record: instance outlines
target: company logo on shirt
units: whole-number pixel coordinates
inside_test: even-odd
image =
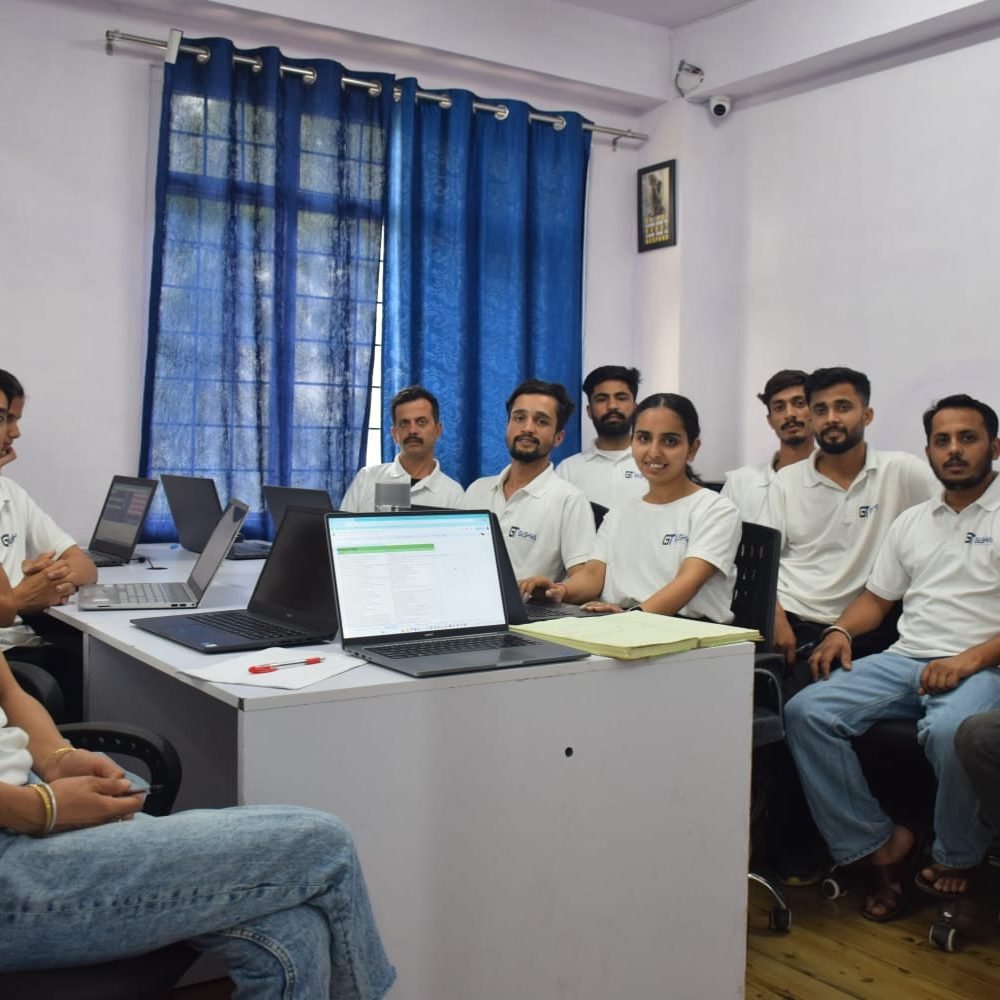
[[[668,546],[680,544],[686,544],[689,540],[689,536],[680,532],[676,533],[669,533],[664,536],[661,545]]]
[[[526,539],[532,542],[537,541],[537,534],[520,528],[517,526],[512,526],[508,532],[508,538],[519,538]]]
[[[625,479],[641,478],[641,474],[633,470],[625,470],[624,475]]]
[[[879,504],[873,504],[871,505],[863,505],[858,508],[858,516],[862,519],[869,518],[875,515],[879,508]]]
[[[4,533],[0,535],[0,544],[8,548],[14,544],[18,536],[17,533]]]
[[[972,532],[968,532],[965,536],[965,543],[974,545],[983,544],[992,544],[993,540],[992,536],[979,536]]]

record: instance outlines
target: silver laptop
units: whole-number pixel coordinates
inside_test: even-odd
[[[91,540],[85,552],[97,566],[114,566],[127,564],[133,555],[145,518],[153,499],[157,484],[156,480],[151,479],[114,475]]]
[[[564,646],[515,634],[508,631],[489,514],[485,511],[444,510],[423,512],[363,514],[328,514],[326,519],[336,598],[344,651],[366,660],[417,677],[524,666],[585,658],[585,654]]]
[[[86,585],[78,590],[77,603],[79,608],[86,611],[105,610],[165,609],[197,607],[236,537],[250,508],[239,500],[231,500],[205,545],[186,582],[163,582]]]

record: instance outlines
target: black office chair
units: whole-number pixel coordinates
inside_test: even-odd
[[[784,669],[784,658],[773,650],[773,630],[781,536],[777,530],[749,522],[744,522],[736,558],[737,577],[731,606],[735,625],[757,629],[764,638],[754,657],[754,690],[752,744],[754,749],[781,742],[785,736],[781,679]],[[748,876],[751,881],[764,887],[770,894],[775,904],[769,912],[769,926],[774,930],[787,931],[791,925],[791,911],[779,883],[752,862]],[[756,753],[752,775],[751,810],[751,853],[766,811],[768,777],[764,768],[757,767]]]
[[[144,954],[110,962],[64,969],[0,972],[0,996],[5,1000],[98,1000],[168,1000],[172,989],[200,954],[183,942]],[[145,771],[151,784],[162,787],[147,796],[143,811],[158,816],[169,814],[179,790],[182,773],[181,762],[173,745],[163,737],[138,727],[111,723],[84,722],[60,726],[60,732],[78,747],[105,753],[118,759],[131,770]],[[15,676],[22,687],[49,707],[52,698],[61,695],[53,678],[35,665],[9,661]]]

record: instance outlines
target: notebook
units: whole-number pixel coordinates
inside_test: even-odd
[[[101,584],[86,585],[78,590],[77,605],[82,610],[122,610],[197,607],[223,560],[228,549],[236,537],[248,511],[247,505],[234,498],[222,514],[186,582]]]
[[[142,527],[156,490],[156,480],[114,475],[86,553],[98,567],[125,565],[130,561],[139,538]]]
[[[202,552],[222,512],[222,508],[214,481],[206,477],[181,476],[164,474],[160,476],[181,546],[189,551],[198,553]],[[234,543],[227,557],[231,559],[265,559],[271,544],[260,540],[240,541]]]
[[[290,505],[285,511],[271,550],[246,609],[132,619],[132,625],[208,654],[316,643],[333,637],[338,630],[329,559],[325,538],[325,511]]]
[[[344,652],[416,677],[524,666],[578,659],[581,653],[554,643],[524,645],[508,630],[489,515],[487,511],[446,510],[399,513],[327,514],[326,527]]]
[[[291,505],[317,510],[324,513],[331,512],[335,509],[326,490],[274,485],[263,485],[265,502],[275,531],[279,529],[286,509]],[[325,553],[325,539],[322,544]]]

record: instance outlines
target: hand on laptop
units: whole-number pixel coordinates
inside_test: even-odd
[[[554,601],[560,603],[564,602],[567,589],[565,584],[555,582],[543,576],[536,575],[519,581],[519,587],[522,597],[526,601],[533,599],[542,599]]]

